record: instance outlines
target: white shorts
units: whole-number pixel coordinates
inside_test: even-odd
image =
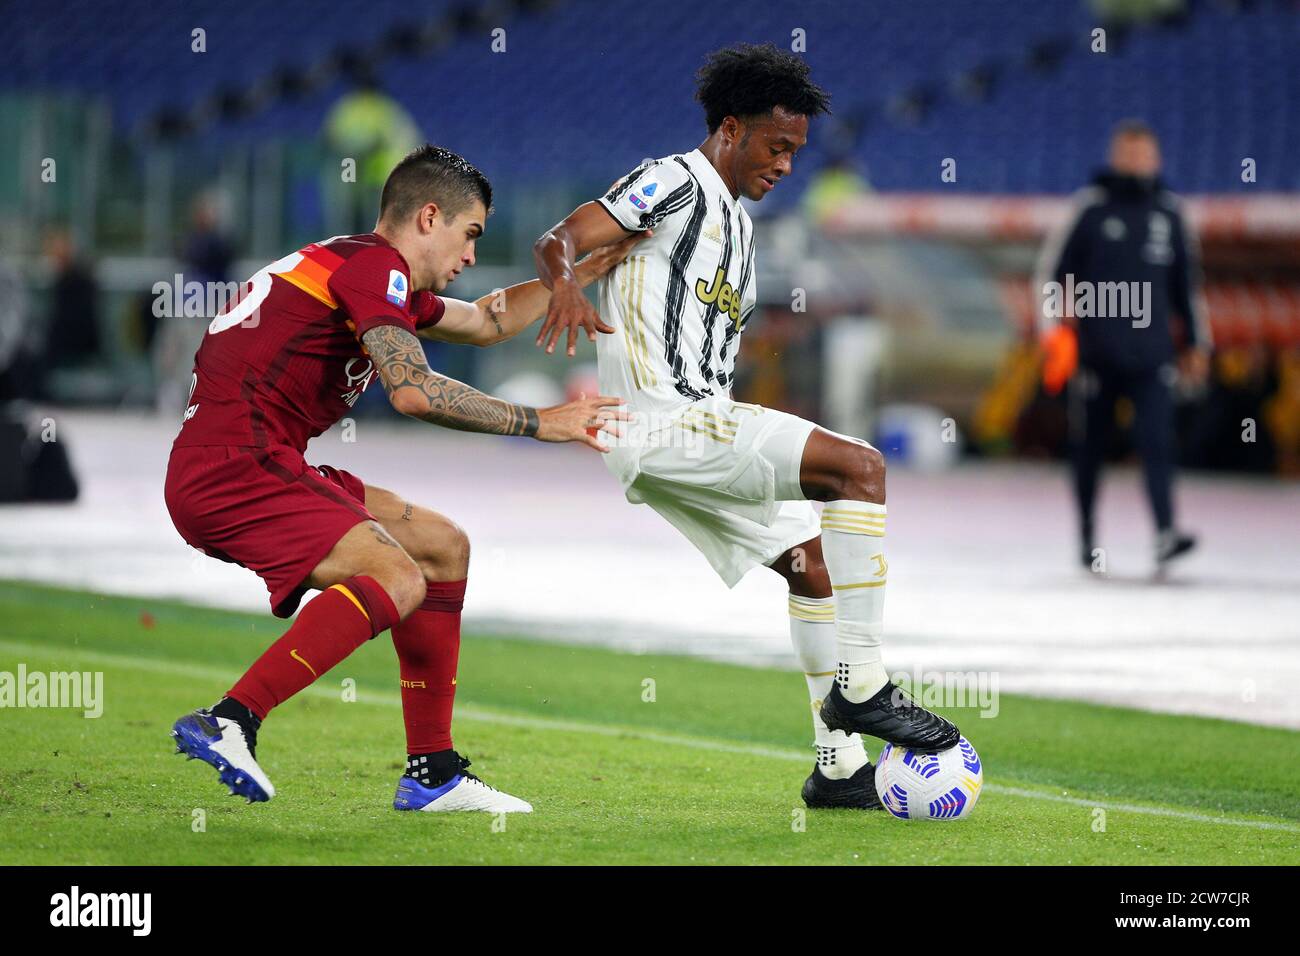
[[[799,477],[804,446],[815,425],[797,416],[724,398],[705,398],[674,414],[672,423],[657,429],[637,430],[637,416],[628,430],[630,438],[605,456],[607,465],[622,481],[628,501],[648,504],[682,533],[702,553],[730,588],[753,567],[768,564],[791,548],[820,535],[819,516],[801,491]]]

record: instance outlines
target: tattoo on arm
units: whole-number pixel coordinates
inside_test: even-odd
[[[396,325],[382,325],[363,334],[362,342],[380,374],[384,387],[391,399],[399,389],[413,388],[422,392],[428,403],[428,409],[417,416],[428,422],[459,430],[494,434],[534,437],[538,429],[538,415],[535,409],[494,398],[460,382],[434,372],[429,366],[419,341],[412,333]]]

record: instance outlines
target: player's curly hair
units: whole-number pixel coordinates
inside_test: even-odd
[[[780,50],[772,44],[754,45],[742,43],[713,52],[698,72],[696,98],[704,107],[709,132],[713,133],[727,116],[748,117],[770,114],[775,107],[780,106],[793,113],[810,117],[830,112],[830,95],[810,80],[810,68],[802,59]]]
[[[428,202],[435,202],[448,218],[454,218],[476,199],[481,200],[487,210],[491,212],[492,196],[491,184],[483,173],[458,154],[442,147],[425,144],[411,152],[396,165],[385,182],[380,199],[380,218],[392,220],[405,218]]]

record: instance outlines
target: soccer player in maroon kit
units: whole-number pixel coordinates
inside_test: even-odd
[[[488,786],[465,769],[470,763],[453,749],[450,729],[469,550],[468,538],[451,520],[336,468],[306,464],[306,442],[338,421],[377,376],[395,409],[405,415],[459,430],[586,444],[604,451],[596,434],[617,431],[619,397],[596,397],[541,410],[501,401],[431,370],[417,336],[478,345],[494,344],[518,333],[546,312],[550,292],[536,279],[470,303],[437,296],[474,258],[491,206],[491,185],[475,167],[445,149],[425,145],[398,163],[384,186],[376,231],[312,244],[262,269],[245,285],[238,300],[212,321],[197,353],[189,403],[169,461],[164,495],[175,526],[188,543],[213,557],[243,565],[263,577],[275,615],[289,618],[309,589],[322,590],[302,607],[289,631],[269,647],[216,705],[181,717],[172,728],[178,751],[214,765],[222,782],[251,801],[269,800],[275,790],[255,759],[257,728],[275,706],[302,690],[374,636],[391,629],[398,660],[409,757],[394,800],[396,809],[530,811],[530,804]],[[583,263],[582,281],[592,282],[623,258],[633,243],[628,241],[600,249]]]

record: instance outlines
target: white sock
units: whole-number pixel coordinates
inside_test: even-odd
[[[810,698],[818,767],[827,778],[842,779],[850,776],[869,760],[860,737],[830,730],[821,719],[819,713],[823,698],[830,692],[836,669],[835,601],[833,597],[822,598],[804,597],[791,594],[789,598],[790,630],[794,651],[806,678]]]
[[[886,507],[882,504],[853,500],[837,500],[826,503],[821,520],[823,555],[835,595],[835,616],[838,655],[837,682],[847,701],[858,702],[865,701],[889,682],[881,660],[881,640],[887,564],[883,553]]]

